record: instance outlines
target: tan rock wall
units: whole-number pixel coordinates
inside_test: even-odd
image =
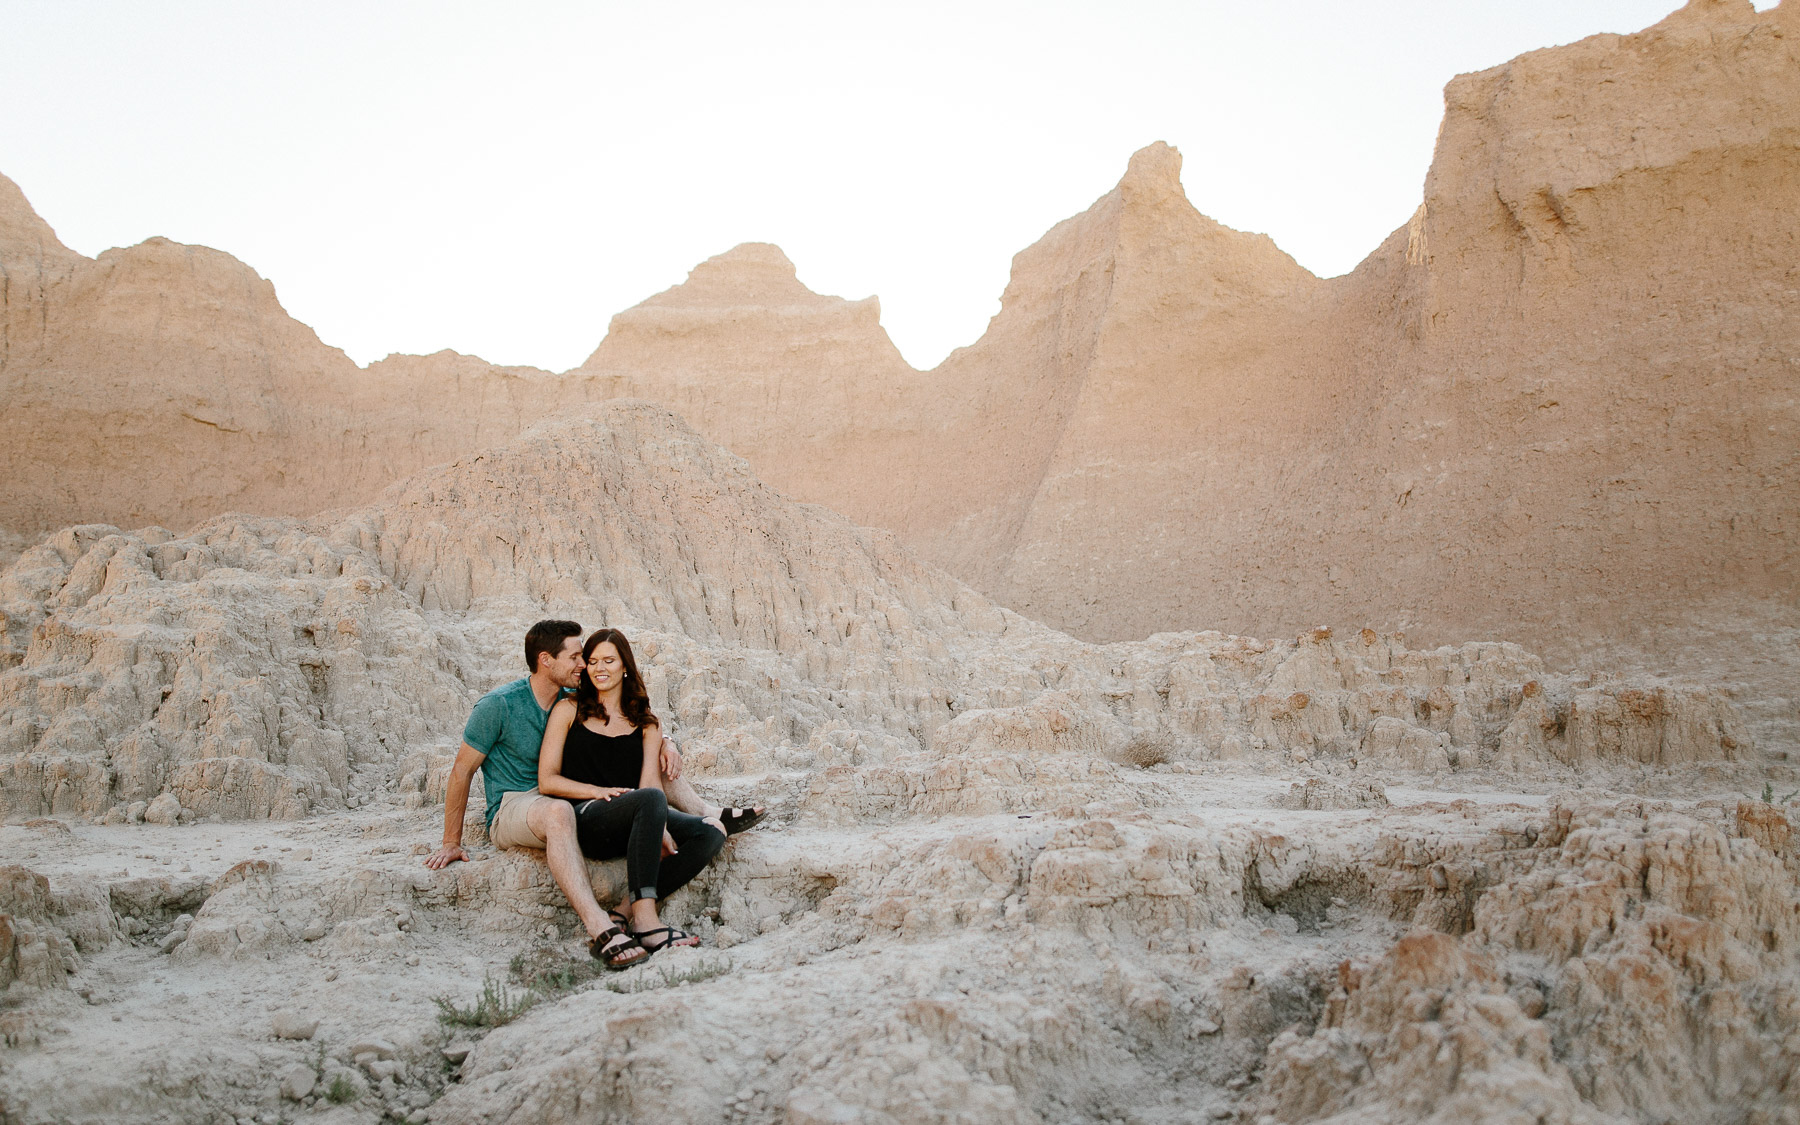
[[[478,693],[521,674],[518,640],[532,621],[549,616],[623,628],[637,640],[651,699],[707,777],[785,770],[803,812],[829,823],[1024,810],[1118,798],[1137,808],[1159,802],[1141,770],[1239,759],[1369,777],[1387,771],[1552,776],[1754,770],[1759,759],[1738,709],[1717,690],[1557,676],[1518,645],[1485,643],[1422,652],[1369,630],[1343,640],[1322,629],[1282,643],[1194,633],[1098,647],[1033,624],[915,559],[892,539],[767,489],[740,460],[651,404],[621,402],[539,425],[514,441],[401,481],[376,504],[313,521],[223,516],[186,535],[91,525],[66,529],[30,548],[0,576],[0,800],[10,815],[73,814],[127,821],[304,817],[403,787],[416,804],[442,792],[442,766]]]
[[[1173,627],[1285,636],[1319,623],[1408,631],[1426,645],[1476,636],[1520,642],[1563,666],[1592,656],[1746,679],[1773,698],[1794,660],[1776,637],[1800,627],[1795,605],[1796,397],[1800,94],[1795,0],[1760,13],[1738,0],[1700,0],[1646,31],[1539,51],[1449,83],[1437,150],[1417,214],[1349,276],[1315,279],[1262,236],[1229,231],[1196,212],[1180,190],[1178,154],[1159,144],[1138,153],[1116,189],[1021,253],[989,331],[929,373],[910,369],[880,329],[878,304],[812,294],[776,248],[750,243],[699,265],[687,282],[620,314],[585,365],[560,377],[445,353],[356,367],[282,312],[268,283],[225,254],[157,239],[89,261],[66,250],[10,184],[0,185],[0,394],[11,428],[0,448],[0,523],[20,535],[80,522],[187,527],[229,508],[284,515],[362,503],[406,473],[484,448],[576,403],[637,396],[668,404],[782,490],[882,528],[1016,611],[1094,640],[1126,639]],[[1792,736],[1791,700],[1770,721]]]

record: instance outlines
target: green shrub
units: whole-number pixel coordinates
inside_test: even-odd
[[[1800,788],[1778,798],[1776,797],[1772,783],[1765,781],[1760,800],[1764,803],[1780,806],[1784,806],[1792,802],[1795,797],[1800,795]],[[1757,800],[1757,798],[1746,795],[1746,799]]]
[[[606,980],[603,986],[616,993],[627,994],[697,983],[727,974],[735,967],[729,959],[718,961],[702,959],[691,967],[677,970],[661,967],[656,974],[630,974],[623,980]]]
[[[432,998],[439,1010],[439,1021],[447,1025],[490,1028],[504,1025],[519,1017],[541,998],[529,988],[514,994],[504,982],[487,975],[484,979],[483,991],[473,1006],[465,1008],[457,1005],[447,997],[441,996]]]
[[[360,1097],[362,1092],[352,1077],[340,1070],[333,1077],[325,1092],[325,1097],[334,1104],[341,1104],[353,1101]]]

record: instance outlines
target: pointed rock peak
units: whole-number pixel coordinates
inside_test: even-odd
[[[1150,200],[1175,196],[1186,199],[1181,182],[1182,157],[1177,149],[1163,142],[1159,141],[1137,151],[1130,159],[1126,173],[1119,183],[1119,190],[1129,199],[1140,196]]]
[[[1691,0],[1665,19],[1663,23],[1704,22],[1732,22],[1755,18],[1757,13],[1751,0]]]
[[[729,306],[786,306],[838,301],[815,293],[798,280],[795,266],[778,246],[766,243],[743,243],[724,253],[708,259],[694,268],[685,282],[647,300],[646,305],[686,307]]]
[[[34,210],[19,187],[7,177],[0,175],[0,264],[10,268],[30,268],[46,261],[72,260],[81,257],[62,244],[52,229]]]
[[[710,266],[729,266],[751,269],[766,269],[794,277],[797,269],[792,262],[778,246],[770,243],[745,242],[707,260],[696,269],[704,269]]]

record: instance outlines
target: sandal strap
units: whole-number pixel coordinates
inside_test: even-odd
[[[590,954],[601,960],[610,967],[621,965],[620,959],[634,949],[644,950],[646,957],[649,951],[639,943],[635,936],[627,933],[615,924],[609,926],[589,940]],[[634,964],[644,958],[640,956],[631,958],[622,964]],[[623,937],[627,940],[615,945],[608,944],[618,937]]]
[[[728,835],[734,835],[758,824],[767,816],[767,810],[758,813],[755,807],[732,806],[722,809],[719,818]]]
[[[659,951],[679,941],[692,937],[693,935],[673,927],[666,926],[642,931],[634,931],[633,936],[639,943],[652,952]],[[644,938],[663,933],[668,935],[665,939],[652,946],[644,944]]]

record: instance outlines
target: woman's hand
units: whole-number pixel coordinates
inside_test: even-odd
[[[662,858],[667,858],[676,854],[678,850],[671,834],[665,829],[662,837],[661,854]]]
[[[633,790],[626,788],[600,787],[592,787],[594,791],[593,798],[605,801],[630,792]]]

